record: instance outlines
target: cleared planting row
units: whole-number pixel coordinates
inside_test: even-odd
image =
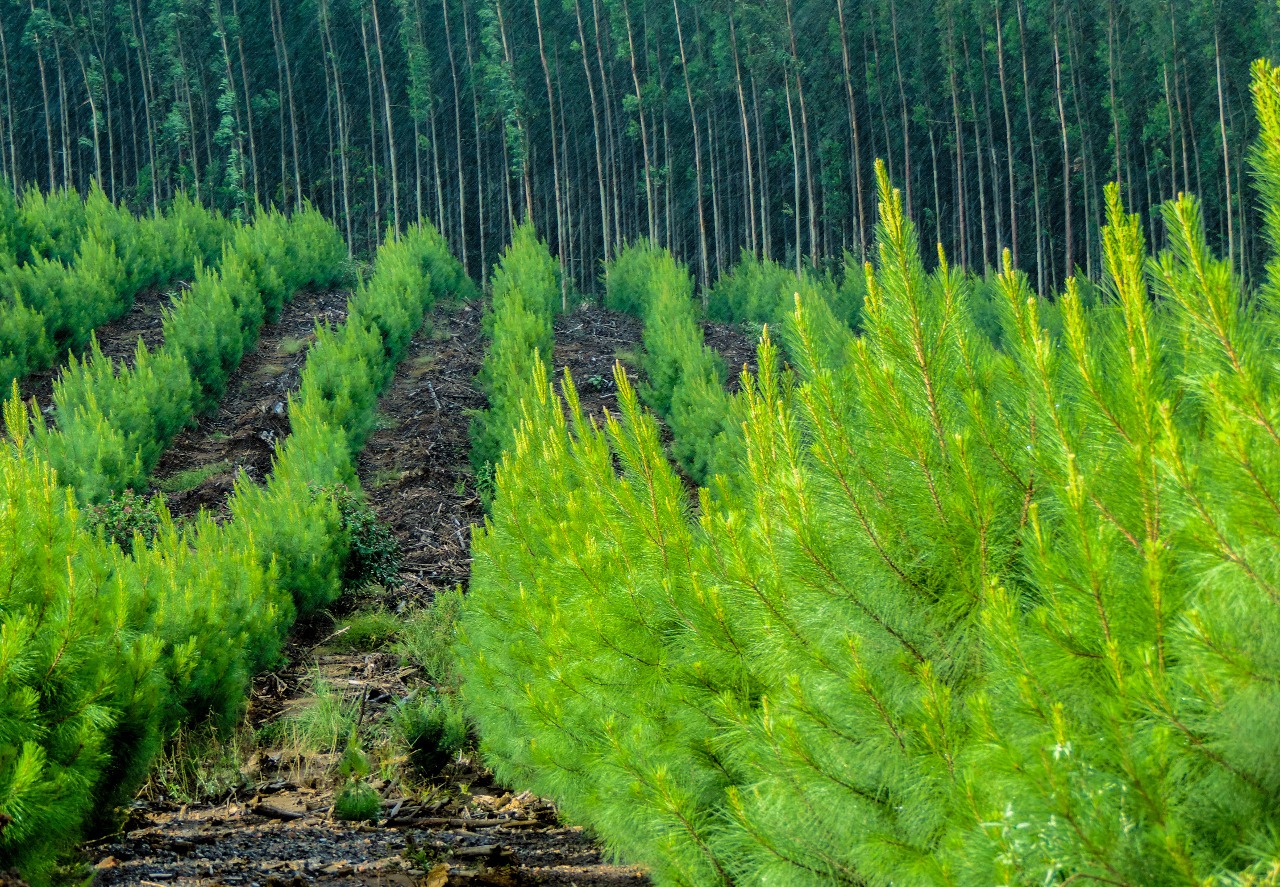
[[[148,545],[138,536],[129,554],[85,528],[76,504],[144,476],[152,451],[200,405],[214,402],[226,377],[262,322],[298,285],[330,281],[346,251],[331,227],[307,215],[256,225],[229,247],[218,273],[201,276],[167,319],[165,346],[126,369],[73,366],[56,397],[57,427],[47,428],[15,399],[5,407],[10,443],[0,451],[0,721],[6,726],[0,740],[0,866],[15,866],[36,884],[47,880],[58,853],[92,830],[108,825],[142,778],[161,744],[180,724],[207,719],[227,725],[241,713],[249,676],[276,664],[286,632],[298,614],[311,613],[340,594],[350,548],[335,502],[335,485],[355,486],[354,455],[372,425],[376,399],[436,295],[466,292],[470,284],[436,232],[417,228],[382,247],[369,278],[352,297],[344,326],[320,329],[289,407],[292,433],[278,450],[271,478],[260,487],[241,477],[223,524],[204,515],[179,528],[163,514],[159,534]],[[49,461],[61,459],[85,486],[66,487]]]
[[[464,694],[490,762],[507,782],[549,797],[663,884],[1273,884],[1280,867],[1280,730],[1280,574],[1274,552],[1280,533],[1280,283],[1277,269],[1253,292],[1206,246],[1198,204],[1188,196],[1162,209],[1169,246],[1153,255],[1115,188],[1108,189],[1104,287],[1094,295],[1072,282],[1051,315],[1009,265],[982,290],[946,266],[926,274],[913,227],[881,170],[877,260],[868,273],[860,336],[831,350],[820,303],[801,299],[783,336],[795,372],[785,373],[771,340],[761,345],[758,376],[743,387],[737,454],[716,464],[725,479],[692,500],[662,446],[659,428],[624,375],[617,378],[622,415],[599,429],[582,419],[571,383],[559,399],[536,358],[516,430],[498,463],[490,521],[475,534],[473,579],[459,630]],[[1254,73],[1261,137],[1254,159],[1269,244],[1280,250],[1280,70],[1260,63]],[[635,259],[643,309],[682,285],[662,255]],[[684,334],[671,377],[708,378],[696,338]]]

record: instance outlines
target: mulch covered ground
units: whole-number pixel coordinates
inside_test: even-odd
[[[558,385],[563,379],[563,372],[567,367],[572,377],[585,415],[602,421],[605,409],[617,415],[617,387],[613,376],[615,362],[622,361],[634,385],[640,382],[637,365],[642,350],[641,339],[643,328],[639,320],[629,315],[613,311],[591,304],[586,304],[571,312],[558,316],[555,321],[554,380]]]
[[[485,396],[472,384],[483,359],[486,344],[481,331],[482,308],[479,304],[439,305],[415,340],[379,404],[378,428],[368,440],[358,460],[358,476],[378,517],[392,528],[402,551],[400,599],[428,603],[435,591],[465,584],[470,574],[470,526],[483,520],[483,509],[471,474],[469,427],[472,413],[486,406]]]
[[[707,321],[702,324],[705,345],[718,353],[724,360],[728,372],[727,385],[730,391],[735,392],[740,388],[742,372],[744,367],[754,375],[757,368],[757,350],[759,342],[759,334],[741,325]]]

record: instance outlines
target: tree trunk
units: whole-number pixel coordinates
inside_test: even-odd
[[[472,72],[471,81],[477,192],[477,210],[479,237],[480,262],[479,277],[482,280],[486,279],[488,270],[487,257],[487,242],[481,133],[478,92],[476,82],[470,22],[465,0],[462,4],[464,35],[468,69]]]
[[[560,167],[560,159],[556,141],[556,133],[557,125],[553,84],[545,46],[540,0],[533,0],[539,53],[548,99],[548,108],[551,139],[550,138],[554,182],[553,187],[556,218],[557,252],[561,269],[562,299],[562,310],[568,311],[568,276],[565,272],[565,227],[564,204],[561,190]]]
[[[360,17],[363,56],[365,61],[370,143],[371,184],[374,210],[372,241],[376,247],[381,241],[382,231],[382,221],[378,180],[378,152],[376,132],[376,105],[374,93],[372,61],[369,51],[367,29],[367,17],[362,13]]]
[[[1024,7],[1022,0],[1016,0],[1023,74],[1023,88],[1032,166],[1032,188],[1036,225],[1036,252],[1038,291],[1041,295],[1045,292],[1046,270],[1044,256],[1043,220],[1041,206],[1038,171],[1038,154],[1036,146],[1035,129],[1031,108],[1029,66],[1026,38]]]
[[[649,238],[656,243],[658,237],[656,211],[650,161],[649,138],[645,122],[645,108],[637,64],[632,23],[629,11],[628,0],[623,0],[623,7],[628,43],[629,59],[636,99],[644,161],[643,168],[649,231]]]
[[[236,39],[246,113],[246,125],[253,182],[253,192],[255,203],[260,202],[262,198],[259,181],[260,175],[257,157],[255,127],[250,82],[244,47],[243,33],[238,10],[238,0],[232,0],[232,13],[237,22]],[[332,38],[329,34],[329,45],[332,50]],[[339,106],[340,120],[341,127],[341,106]],[[325,17],[327,29],[327,11]]]
[[[4,25],[0,21],[0,63],[2,63],[5,82],[5,91],[8,143],[10,161],[6,168],[5,174],[9,177],[15,191],[19,191],[22,186],[18,157],[16,150],[15,130],[13,112],[13,103],[11,87],[11,71]],[[0,141],[0,154],[3,154],[3,143]]]
[[[379,73],[383,102],[385,133],[391,179],[391,186],[394,230],[398,235],[401,230],[401,222],[399,206],[399,188],[397,154],[394,135],[394,127],[392,117],[384,51],[381,32],[377,0],[370,0],[376,47],[379,63]],[[292,91],[290,91],[290,100],[292,108]],[[295,150],[296,148],[296,129],[295,131]]]
[[[913,213],[913,203],[909,119],[907,100],[905,93],[905,80],[902,73],[896,7],[896,0],[890,0],[892,37],[896,75],[901,106],[904,170],[904,180],[906,211],[909,218]]]
[[[757,235],[756,200],[751,138],[751,134],[746,105],[733,9],[731,7],[728,16],[729,21],[730,41],[734,62],[735,84],[741,127],[743,151],[743,163],[748,226],[748,245],[753,255],[759,256],[759,247]]]
[[[1074,267],[1074,250],[1072,216],[1071,183],[1072,168],[1063,94],[1058,22],[1055,14],[1053,25],[1053,49],[1056,104],[1060,126],[1063,168],[1064,227],[1065,265],[1064,280],[1072,275]]]
[[[461,118],[461,94],[458,70],[452,36],[447,0],[441,0],[441,9],[444,26],[446,47],[452,82],[455,116],[456,162],[458,186],[459,222],[458,226],[457,245],[463,267],[469,269],[467,218],[466,174],[463,159],[462,125]]]
[[[844,5],[844,0],[837,0],[837,7],[841,45],[844,82],[849,118],[851,145],[851,159],[853,198],[852,205],[856,212],[855,228],[857,240],[855,253],[861,261],[865,261],[865,250],[866,240],[860,141],[857,109],[852,81],[851,68]]]
[[[352,213],[350,195],[350,173],[349,169],[350,133],[348,111],[344,100],[340,70],[334,46],[328,0],[319,0],[319,12],[321,19],[324,50],[327,61],[327,68],[332,68],[334,99],[338,118],[339,168],[341,173],[342,195],[346,237],[349,255],[353,254],[354,246]],[[257,186],[255,172],[255,195]]]
[[[594,80],[587,51],[587,45],[580,0],[574,0],[574,7],[579,44],[584,75],[588,91],[591,109],[600,207],[602,246],[602,259],[607,262],[610,255],[610,236],[609,210],[606,189],[604,158],[600,114]]]
[[[704,178],[700,129],[695,108],[681,21],[678,0],[672,0],[681,64],[693,135],[693,143],[697,194],[696,201],[698,218],[700,275],[704,304],[707,291],[710,287],[708,246],[704,204]]]
[[[1215,71],[1225,186],[1224,195],[1226,206],[1226,219],[1229,267],[1235,268],[1235,243],[1232,204],[1232,189],[1230,159],[1228,143],[1221,56],[1220,35],[1216,20],[1214,30]]]

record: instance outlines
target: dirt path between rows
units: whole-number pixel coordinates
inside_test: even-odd
[[[751,333],[743,325],[704,321],[702,325],[705,345],[718,353],[724,360],[727,371],[726,386],[730,392],[736,393],[741,387],[741,379],[744,368],[754,375],[757,370],[757,352],[760,335]]]
[[[199,418],[196,426],[182,431],[162,456],[152,476],[155,488],[165,493],[170,510],[177,516],[193,515],[202,508],[220,516],[233,489],[236,476],[243,470],[250,479],[260,482],[270,471],[275,445],[290,433],[287,411],[288,395],[297,387],[316,323],[323,320],[339,325],[346,317],[347,292],[300,292],[285,307],[279,320],[262,328],[257,346],[245,356],[229,379],[225,395],[216,410]]]
[[[642,351],[642,323],[632,316],[593,305],[585,305],[572,312],[560,315],[555,319],[554,382],[558,385],[563,380],[563,369],[569,368],[585,416],[603,421],[605,409],[617,415],[617,388],[613,374],[614,363],[621,360],[635,385],[642,381],[637,368]]]
[[[483,359],[486,343],[481,330],[482,307],[478,304],[439,305],[412,343],[393,380],[379,402],[378,426],[367,442],[358,461],[358,475],[378,517],[393,530],[402,552],[398,605],[428,603],[436,591],[467,583],[470,572],[470,527],[483,520],[483,510],[475,489],[469,457],[471,413],[486,406],[485,396],[472,384]]]
[[[120,318],[96,328],[94,334],[104,355],[128,366],[132,365],[138,340],[142,340],[151,351],[163,344],[163,309],[169,305],[178,290],[174,287],[156,287],[138,293],[129,311]],[[34,397],[41,412],[48,413],[52,407],[53,386],[66,363],[65,358],[52,368],[31,374],[20,382],[20,390],[23,400],[28,402]]]
[[[374,773],[369,782],[382,798],[377,823],[351,824],[333,819],[337,754],[302,753],[270,731],[293,714],[315,705],[319,685],[368,725],[384,722],[392,708],[419,694],[441,693],[396,648],[341,649],[333,639],[343,631],[324,619],[295,629],[285,669],[256,678],[247,722],[256,731],[236,758],[239,783],[202,802],[185,804],[155,783],[139,800],[122,834],[86,848],[99,885],[281,887],[379,884],[395,887],[643,887],[649,880],[640,868],[609,864],[586,832],[561,823],[551,803],[502,788],[478,762],[463,754],[423,784],[399,771]],[[393,531],[403,553],[400,588],[387,590],[375,587],[340,601],[335,616],[376,607],[406,622],[440,592],[467,583],[470,572],[470,528],[484,517],[468,457],[470,415],[486,401],[472,383],[484,353],[480,305],[440,305],[416,338],[379,405],[379,424],[360,457],[358,471],[373,510]],[[616,318],[594,310],[566,318],[555,369],[569,365],[576,376],[606,375],[620,349],[638,344],[638,325],[620,333]],[[592,404],[606,405],[609,392],[594,392]]]

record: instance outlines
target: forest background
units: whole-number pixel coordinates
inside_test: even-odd
[[[161,206],[182,188],[209,205],[244,216],[256,200],[290,209],[308,200],[336,220],[354,250],[366,253],[393,227],[428,218],[441,229],[474,278],[481,279],[520,218],[531,217],[574,283],[594,290],[601,264],[634,238],[646,235],[688,261],[703,285],[735,262],[743,249],[797,266],[835,268],[846,255],[861,261],[872,237],[872,160],[883,157],[924,237],[942,243],[954,263],[976,270],[992,266],[1005,246],[1041,292],[1055,291],[1075,267],[1096,278],[1101,268],[1102,186],[1118,180],[1126,206],[1143,216],[1151,242],[1163,242],[1158,204],[1185,190],[1200,195],[1211,240],[1248,282],[1262,272],[1263,252],[1248,184],[1247,149],[1255,134],[1249,95],[1249,62],[1280,53],[1280,12],[1267,0],[505,0],[0,0],[0,174],[20,186],[85,188],[96,177],[110,196],[140,210]]]

